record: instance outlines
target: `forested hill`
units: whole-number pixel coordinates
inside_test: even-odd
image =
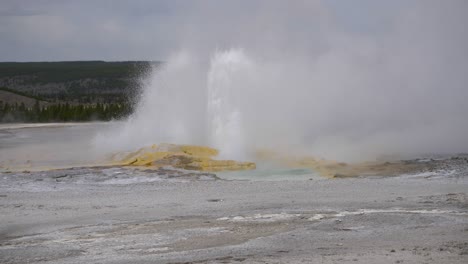
[[[141,77],[149,73],[152,65],[158,66],[160,62],[138,61],[110,62],[97,61],[70,61],[66,62],[0,62],[0,87],[5,87],[12,90],[25,93],[43,98],[48,101],[62,101],[82,103],[114,103],[123,101],[136,90],[139,88]]]
[[[160,64],[159,62],[141,61],[110,62],[98,61],[74,61],[72,62],[0,62],[0,122],[46,122],[71,121],[110,120],[128,115],[132,110],[132,99],[137,95],[140,88],[141,80]]]

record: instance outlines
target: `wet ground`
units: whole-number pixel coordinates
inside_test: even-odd
[[[200,173],[168,169],[150,170],[113,167],[79,168],[41,172],[6,173],[0,174],[0,263],[322,263],[465,263],[468,259],[468,182],[463,159],[448,159],[444,170],[396,177],[374,177],[339,179],[284,180],[284,174],[282,180],[227,180],[210,173]]]

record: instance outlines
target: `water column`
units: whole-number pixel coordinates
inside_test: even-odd
[[[249,76],[252,66],[252,64],[242,50],[227,50],[229,51],[216,52],[211,59],[211,63],[207,78],[207,105],[208,129],[210,145],[220,150],[220,158],[241,160],[245,158],[245,135],[244,118],[242,110],[242,92],[245,88],[246,80]]]

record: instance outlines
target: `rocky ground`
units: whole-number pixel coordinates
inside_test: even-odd
[[[0,174],[0,263],[468,263],[468,163],[465,157],[459,156],[452,159],[419,161],[433,163],[432,171],[394,177],[363,177],[357,178],[298,180],[262,181],[225,180],[211,173],[201,173],[171,169],[141,170],[134,168],[112,167],[79,168],[41,172],[4,173]]]

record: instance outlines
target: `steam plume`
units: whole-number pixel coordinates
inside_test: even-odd
[[[247,5],[242,2],[244,12],[237,14],[235,6],[223,7],[218,2],[207,2],[205,6],[194,8],[181,27],[178,46],[181,51],[176,52],[162,68],[157,68],[147,82],[136,111],[119,130],[100,137],[98,143],[118,149],[128,149],[161,142],[200,144],[218,147],[227,158],[248,159],[251,151],[262,148],[300,151],[328,158],[342,160],[368,160],[384,155],[412,156],[427,153],[468,152],[468,86],[468,38],[466,12],[468,8],[467,1],[416,1],[393,16],[392,23],[382,32],[368,34],[342,29],[335,16],[319,1],[262,1]]]

